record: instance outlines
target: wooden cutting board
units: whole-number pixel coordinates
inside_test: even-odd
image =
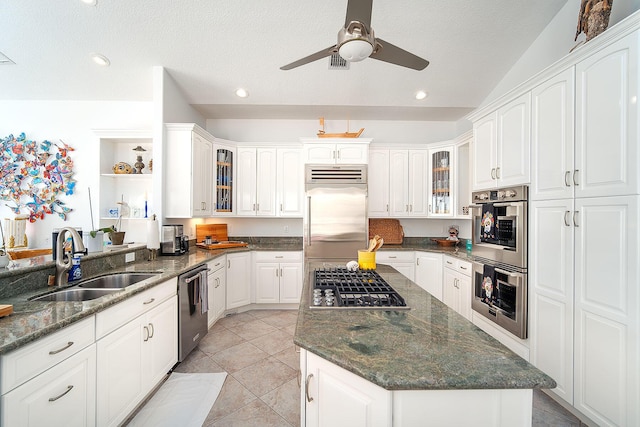
[[[12,305],[0,304],[0,317],[1,317],[7,316],[13,313],[13,307]]]
[[[228,241],[228,233],[227,224],[196,224],[196,243],[200,243],[204,242],[206,236],[210,236],[215,241]]]
[[[207,245],[203,243],[196,243],[196,246],[206,249],[221,249],[237,247],[244,247],[248,246],[248,243],[239,241],[223,241],[220,243]]]

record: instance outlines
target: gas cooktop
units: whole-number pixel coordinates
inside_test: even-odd
[[[372,270],[360,270],[352,271],[345,268],[324,268],[313,271],[313,293],[310,308],[315,309],[370,309],[393,310],[404,310],[409,309],[404,299],[376,272]]]

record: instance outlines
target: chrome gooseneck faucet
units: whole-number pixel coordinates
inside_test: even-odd
[[[66,239],[66,232],[70,232],[73,242],[73,253],[76,254],[86,254],[87,252],[83,243],[82,238],[78,232],[74,228],[68,227],[62,227],[59,232],[56,243],[56,286],[61,286],[68,283],[68,277],[67,272],[72,268],[72,259],[73,255],[66,257],[63,246],[64,242]]]

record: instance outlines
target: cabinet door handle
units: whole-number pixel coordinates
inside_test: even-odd
[[[390,205],[386,204],[386,211],[389,212],[389,206]]]
[[[579,184],[577,180],[577,176],[579,172],[579,171],[577,168],[573,173],[573,182],[575,186],[578,186]]]
[[[565,173],[565,183],[566,187],[570,187],[571,185],[570,181],[570,177],[571,171],[567,170]]]
[[[61,394],[55,397],[52,397],[48,399],[49,402],[53,402],[61,398],[70,392],[74,387],[73,385],[68,385],[66,390]]]
[[[255,202],[252,206],[252,210],[255,211],[256,211],[256,206]]]
[[[337,159],[340,159],[340,150],[335,151],[337,152]]]
[[[54,355],[59,353],[67,349],[73,345],[75,343],[71,341],[67,343],[67,345],[57,350],[55,350],[49,351],[49,355]]]
[[[432,205],[429,204],[428,207],[428,211],[431,212],[432,212]]]
[[[305,391],[307,402],[312,402],[313,400],[313,399],[309,394],[309,384],[312,377],[313,379],[313,374],[309,374],[307,377],[305,385]]]
[[[155,298],[151,298],[151,299],[144,302],[143,301],[143,305],[147,305],[153,303],[155,300]]]
[[[149,338],[149,330],[147,326],[144,326],[143,329],[145,333],[145,336],[143,340],[145,342],[147,342]]]
[[[412,204],[410,204],[409,207],[409,212],[412,212]]]
[[[501,178],[500,175],[500,169],[502,168],[498,167],[496,169],[496,179],[500,179]]]
[[[420,266],[418,265],[420,265],[419,262],[420,258],[417,258],[416,261],[416,265]]]
[[[280,212],[283,212],[283,204],[280,204]]]
[[[230,260],[228,260],[228,267],[226,268],[230,268],[231,267],[230,264]]]
[[[148,324],[150,332],[149,339],[153,338],[154,334],[154,327],[152,323],[150,323]]]
[[[491,178],[495,180],[496,178],[496,170],[497,169],[493,168],[491,170]]]
[[[579,216],[579,211],[574,211],[573,215],[573,219],[574,225],[575,227],[579,227],[579,225],[577,219],[578,214]]]
[[[564,218],[564,220],[565,226],[569,227],[570,226],[569,219],[570,211],[565,211]]]

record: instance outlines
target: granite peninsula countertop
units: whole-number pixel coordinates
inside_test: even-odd
[[[308,308],[312,291],[311,275],[314,269],[338,264],[312,262],[305,264],[305,279],[294,339],[295,344],[388,390],[501,389],[556,388],[555,381],[520,357],[440,301],[389,266],[379,264],[376,270],[406,301],[411,310],[386,311],[378,310],[315,310]]]
[[[22,291],[16,295],[0,295],[0,304],[13,304],[14,313],[0,319],[0,356],[94,314],[179,275],[192,268],[225,254],[252,251],[302,251],[302,239],[252,238],[234,238],[234,240],[242,240],[249,243],[248,247],[213,250],[200,249],[192,245],[188,254],[177,256],[159,256],[153,261],[139,261],[114,268],[107,260],[109,256],[130,251],[115,251],[111,253],[100,253],[89,257],[104,259],[103,266],[100,273],[86,274],[86,278],[117,272],[160,272],[156,277],[127,287],[121,291],[92,300],[79,302],[29,301],[28,298],[47,293],[53,290],[44,286]],[[38,277],[41,282],[46,284],[46,275],[55,269],[51,255],[32,258],[25,262],[24,266],[16,270],[7,270],[0,272],[1,286],[20,288],[25,285],[21,282],[34,280],[32,276]],[[138,248],[145,250],[143,245]]]

